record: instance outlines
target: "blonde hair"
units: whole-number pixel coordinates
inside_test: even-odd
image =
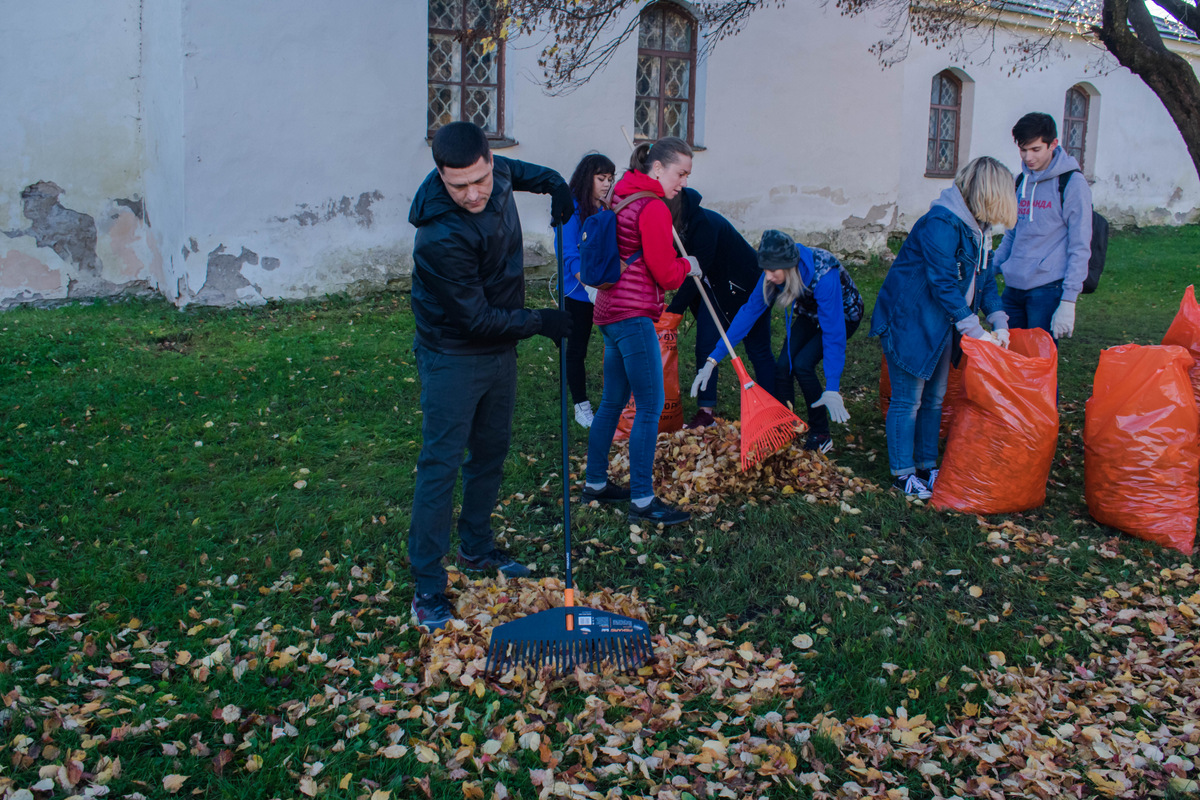
[[[972,160],[959,170],[954,181],[969,209],[981,226],[999,225],[1011,229],[1017,222],[1017,207],[1014,177],[1010,171],[996,159],[984,156]]]
[[[769,307],[772,303],[772,295],[774,295],[774,304],[781,308],[787,308],[798,299],[805,290],[805,285],[797,267],[793,267],[785,270],[785,280],[781,287],[764,278],[763,287],[764,301]]]

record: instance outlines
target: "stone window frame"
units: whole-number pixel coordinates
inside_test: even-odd
[[[434,80],[429,73],[427,56],[427,83],[431,90],[434,85],[459,87],[459,108],[455,119],[448,121],[462,121],[466,119],[467,89],[482,87],[496,89],[496,131],[484,130],[493,145],[513,144],[505,132],[506,56],[503,40],[496,41],[494,51],[497,62],[495,83],[484,83],[467,79],[466,61],[469,50],[476,40],[473,30],[467,27],[467,17],[473,2],[490,3],[495,13],[495,0],[457,0],[459,24],[456,28],[436,28],[432,19],[428,20],[428,41],[432,44],[434,35],[453,37],[459,44],[459,80]],[[426,110],[427,118],[427,136],[430,141],[440,125],[430,126],[431,100],[427,98]],[[433,12],[431,7],[429,13],[430,18]]]
[[[664,130],[665,100],[684,100],[687,105],[687,135],[682,137],[690,145],[697,146],[696,115],[697,105],[698,41],[701,28],[696,17],[679,4],[664,0],[647,5],[639,14],[639,23],[637,60],[639,64],[643,57],[655,58],[658,63],[658,85],[652,94],[639,94],[637,84],[637,69],[635,65],[634,110],[634,138],[638,141],[653,141],[668,135]],[[691,32],[689,51],[655,49],[643,47],[641,29],[648,14],[657,10],[684,18]],[[665,62],[666,58],[683,59],[688,62],[688,93],[686,98],[666,98],[666,75]],[[637,105],[640,100],[653,100],[658,104],[655,122],[657,136],[647,136],[638,126],[636,121]]]

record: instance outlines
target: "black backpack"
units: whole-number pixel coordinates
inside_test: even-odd
[[[1092,221],[1091,251],[1088,264],[1088,274],[1083,282],[1081,293],[1085,294],[1092,293],[1096,290],[1105,265],[1109,232],[1109,221],[1093,209]],[[1065,201],[1065,190],[1071,175],[1080,170],[1072,170],[1058,175],[1058,185],[1060,196],[1060,210]],[[1015,187],[1019,196],[1024,176],[1023,172],[1016,178]]]

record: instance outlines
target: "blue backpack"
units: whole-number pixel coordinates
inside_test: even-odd
[[[634,200],[658,196],[649,191],[640,191],[630,195],[613,208],[603,208],[584,221],[579,249],[580,257],[580,283],[598,289],[611,289],[629,265],[620,258],[617,237],[617,214]],[[635,261],[641,254],[640,250],[631,255],[629,262]]]

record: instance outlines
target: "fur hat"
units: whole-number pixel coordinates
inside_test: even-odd
[[[761,241],[757,251],[759,268],[763,270],[795,269],[798,263],[798,256],[794,240],[788,234],[772,229],[764,231]]]

